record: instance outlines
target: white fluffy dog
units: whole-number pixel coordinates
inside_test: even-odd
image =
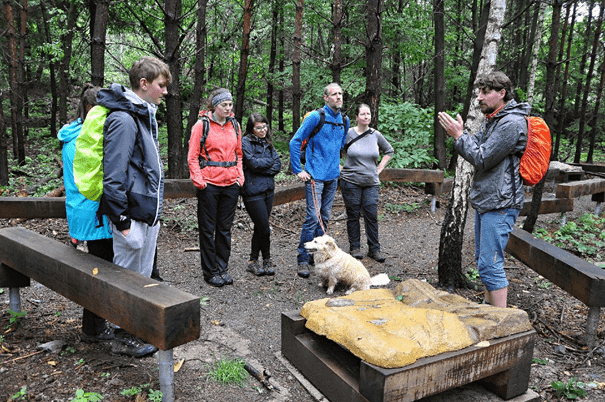
[[[367,270],[361,262],[339,248],[332,237],[324,235],[304,244],[306,251],[314,255],[315,266],[317,273],[323,281],[322,286],[327,280],[328,284],[327,294],[332,294],[337,283],[342,282],[350,286],[347,295],[357,290],[366,290],[373,286],[379,286],[388,284],[390,280],[386,274],[380,274],[371,278]]]

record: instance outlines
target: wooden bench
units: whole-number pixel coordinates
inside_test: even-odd
[[[605,199],[605,179],[590,179],[588,180],[584,180],[568,183],[561,183],[557,185],[555,194],[557,198],[572,199],[587,195],[592,195],[591,199],[597,203],[595,214],[599,216],[600,205]]]
[[[586,328],[586,343],[591,347],[596,345],[598,326],[600,318],[600,308],[605,306],[605,271],[598,267],[566,251],[535,237],[531,234],[520,229],[515,229],[511,232],[506,251],[533,270],[585,304],[589,309]]]
[[[173,375],[173,348],[199,338],[200,334],[200,305],[199,298],[175,288],[146,277],[21,227],[0,228],[0,287],[9,287],[10,310],[20,311],[19,288],[29,286],[31,278],[36,281],[158,348],[158,358],[160,373],[160,389],[163,394],[162,402],[174,402]]]
[[[332,341],[323,336],[319,336],[305,327],[306,320],[296,312],[282,313],[281,334],[281,346],[283,355],[316,387],[331,401],[364,402],[413,401],[479,380],[488,389],[505,399],[509,399],[527,392],[536,333],[532,330],[503,338],[490,340],[488,346],[484,348],[473,346],[461,350],[419,359],[413,364],[398,369],[386,369],[367,363]]]

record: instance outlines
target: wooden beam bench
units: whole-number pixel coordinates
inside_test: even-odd
[[[591,199],[597,203],[595,214],[598,215],[600,210],[600,205],[605,199],[605,179],[591,179],[587,180],[583,180],[569,183],[561,183],[557,185],[555,194],[557,198],[563,198],[567,199],[578,198],[587,195],[592,195]]]
[[[0,287],[9,287],[10,310],[20,311],[19,288],[29,286],[30,278],[47,287],[158,348],[158,359],[160,371],[160,388],[163,394],[163,402],[174,402],[173,377],[173,348],[199,338],[200,334],[200,303],[198,297],[141,275],[21,227],[0,228]]]
[[[605,306],[605,271],[598,267],[570,253],[540,239],[535,238],[532,234],[520,229],[515,229],[511,232],[506,251],[533,270],[585,304],[589,309],[586,328],[586,344],[592,347],[596,345],[598,326],[600,318],[600,308]]]
[[[479,380],[488,389],[506,400],[525,393],[528,387],[536,332],[532,330],[527,332],[489,341],[490,345],[484,348],[473,346],[458,351],[443,353],[435,356],[418,359],[415,363],[398,369],[386,369],[367,363],[332,341],[323,336],[319,336],[305,327],[306,320],[296,312],[282,313],[281,334],[282,354],[316,387],[331,401],[364,402],[413,401]]]

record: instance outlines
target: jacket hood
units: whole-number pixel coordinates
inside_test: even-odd
[[[529,116],[531,108],[531,106],[526,102],[519,103],[512,99],[506,105],[495,117],[499,119],[507,115],[514,115]]]
[[[100,90],[97,95],[97,100],[98,104],[104,106],[113,111],[122,111],[142,116],[145,116],[149,114],[154,114],[157,109],[157,105],[149,104],[143,100],[131,90],[119,84],[114,83],[109,88]]]
[[[64,142],[68,142],[76,138],[79,134],[82,126],[82,122],[80,118],[77,119],[70,123],[69,123],[62,127],[57,136],[60,141]]]
[[[208,110],[203,110],[199,112],[199,116],[200,118],[204,116],[205,116],[209,119],[215,121],[217,121],[213,119],[213,112]],[[229,118],[234,118],[234,113],[232,112],[229,116]]]

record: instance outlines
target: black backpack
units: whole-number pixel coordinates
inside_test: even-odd
[[[311,140],[322,128],[325,123],[325,111],[323,107],[316,109],[320,116],[320,121],[311,132],[307,138],[302,142],[300,152],[300,160],[301,164],[305,164],[306,160],[306,149]],[[339,112],[342,116],[343,123],[341,125],[340,123],[326,122],[329,124],[338,126],[342,127],[343,125],[345,129],[344,135],[346,136],[349,126],[349,120],[345,113]],[[303,122],[306,117],[313,112],[309,112],[304,115]]]
[[[230,167],[237,166],[238,159],[237,152],[235,152],[235,161],[212,161],[205,145],[206,140],[209,133],[210,125],[209,119],[206,115],[199,118],[201,119],[203,126],[203,134],[200,140],[200,154],[198,159],[200,166],[202,169],[207,166]],[[236,134],[236,138],[239,138],[239,124],[235,118],[230,117],[229,119],[233,126]],[[202,156],[202,148],[206,154],[206,160]]]

